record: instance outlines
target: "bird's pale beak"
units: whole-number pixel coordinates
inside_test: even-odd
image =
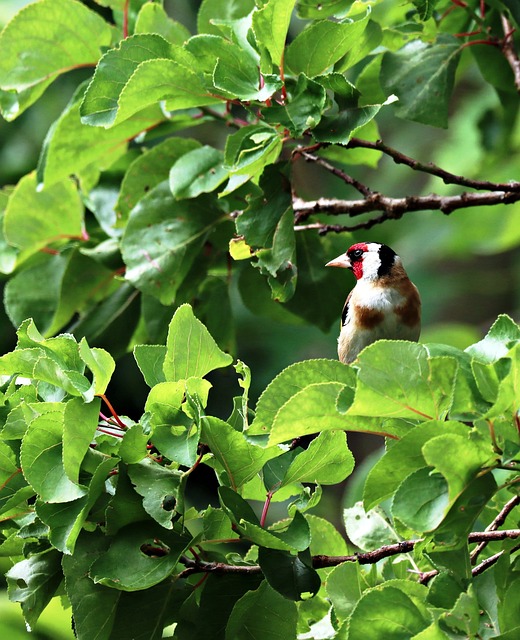
[[[352,264],[350,260],[346,254],[342,254],[329,262],[324,266],[329,267],[352,268]]]

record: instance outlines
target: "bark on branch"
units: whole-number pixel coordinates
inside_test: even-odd
[[[361,564],[375,564],[384,558],[412,551],[416,544],[422,541],[422,539],[404,541],[389,545],[385,545],[373,551],[366,552],[343,556],[331,556],[319,555],[313,556],[313,567],[317,569],[337,566],[345,562],[357,562]],[[184,578],[196,573],[238,574],[247,575],[258,574],[262,572],[260,565],[231,565],[219,562],[207,562],[200,559],[196,560],[183,556],[180,561],[186,568],[178,577]],[[473,532],[468,535],[468,542],[490,542],[508,539],[515,539],[520,537],[520,529],[509,529],[509,530]],[[502,552],[498,552],[473,569],[476,575],[498,560]],[[438,572],[427,572],[420,575],[420,581],[430,579]],[[491,558],[497,558],[491,563]]]
[[[474,180],[451,173],[431,163],[424,164],[384,144],[381,140],[374,142],[353,138],[346,148],[366,148],[386,154],[396,163],[405,165],[414,170],[435,176],[447,183],[478,190],[449,196],[434,194],[396,198],[387,196],[372,189],[340,169],[332,165],[325,159],[312,153],[324,145],[319,144],[309,148],[300,148],[295,150],[294,157],[301,157],[320,166],[347,184],[352,186],[364,197],[356,200],[345,200],[321,198],[313,201],[305,201],[297,197],[293,198],[293,207],[295,214],[295,230],[300,231],[314,229],[323,235],[332,232],[337,233],[362,229],[368,229],[387,220],[402,218],[405,213],[421,211],[438,210],[447,215],[458,209],[501,204],[510,204],[520,201],[520,182],[498,183],[482,180]],[[315,214],[358,216],[380,210],[381,215],[353,225],[333,224],[322,222],[313,222],[305,224],[309,217]]]

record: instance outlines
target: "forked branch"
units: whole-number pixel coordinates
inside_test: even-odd
[[[397,163],[406,165],[413,170],[429,174],[441,179],[447,184],[452,184],[477,190],[449,196],[431,194],[422,196],[390,197],[372,189],[313,152],[326,145],[319,144],[309,148],[300,148],[295,150],[294,157],[301,157],[320,166],[347,184],[355,188],[364,198],[351,200],[321,198],[313,201],[305,201],[297,197],[293,198],[293,207],[295,214],[295,230],[300,231],[314,229],[323,235],[332,232],[337,233],[362,229],[367,229],[391,219],[398,219],[407,213],[421,211],[438,210],[447,215],[458,209],[501,204],[510,204],[520,201],[520,182],[497,183],[483,180],[475,180],[451,173],[431,163],[424,164],[384,144],[381,140],[374,142],[353,138],[346,148],[365,148],[384,153]],[[358,216],[380,210],[380,215],[353,225],[333,224],[321,221],[305,223],[314,214]]]

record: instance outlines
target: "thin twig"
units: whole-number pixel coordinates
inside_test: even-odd
[[[429,174],[441,178],[445,184],[456,184],[464,187],[473,188],[478,190],[501,191],[511,191],[520,192],[520,181],[516,181],[508,183],[497,183],[481,180],[476,180],[457,175],[443,169],[432,163],[422,163],[410,157],[387,145],[381,140],[374,141],[369,141],[357,138],[352,138],[348,143],[347,148],[364,148],[379,151],[392,158],[396,164],[403,164],[414,170]]]
[[[360,564],[374,564],[384,558],[410,552],[422,539],[404,541],[389,545],[385,545],[373,551],[365,552],[344,556],[335,556],[315,555],[312,559],[314,569],[333,567],[346,562],[356,562]],[[257,574],[262,572],[259,565],[232,565],[220,562],[195,561],[183,555],[180,561],[186,568],[181,574],[182,578],[196,573],[239,574]],[[496,531],[473,532],[468,535],[468,542],[497,541],[507,539],[515,539],[520,537],[520,529]],[[421,575],[421,580],[426,576],[433,577],[438,572],[426,572]],[[479,569],[480,565],[473,570],[481,572],[485,569]]]
[[[489,191],[482,193],[465,193],[455,196],[443,196],[436,194],[432,194],[425,196],[409,196],[401,198],[394,198],[375,193],[366,198],[357,200],[344,200],[320,198],[314,201],[304,201],[298,198],[293,200],[293,207],[295,214],[295,230],[300,231],[314,229],[318,230],[320,234],[335,232],[351,231],[363,228],[368,229],[387,220],[401,218],[405,213],[432,210],[439,210],[448,215],[458,209],[480,206],[487,206],[501,204],[510,204],[520,201],[520,191],[513,190],[509,191]],[[356,225],[339,225],[320,223],[300,224],[314,214],[345,215],[353,217],[374,211],[383,211],[382,215]]]
[[[308,161],[313,162],[324,168],[347,184],[351,185],[359,192],[367,198],[371,196],[373,192],[370,188],[340,169],[331,164],[323,158],[310,153],[307,150],[297,149],[294,155],[297,156],[299,155]]]
[[[495,518],[484,531],[496,531],[499,527],[503,525],[508,515],[516,506],[520,504],[520,495],[516,495],[510,499]],[[489,541],[481,541],[475,548],[470,555],[471,562],[474,564],[478,556],[487,545]]]
[[[514,41],[512,36],[514,32],[514,29],[506,16],[502,14],[501,17],[502,26],[504,33],[504,38],[502,48],[503,53],[513,72],[515,87],[520,94],[520,59],[514,45]]]

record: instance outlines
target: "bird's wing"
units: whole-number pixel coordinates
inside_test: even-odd
[[[345,326],[347,319],[349,307],[350,300],[352,295],[352,291],[351,291],[348,296],[344,305],[341,316],[341,327]]]

